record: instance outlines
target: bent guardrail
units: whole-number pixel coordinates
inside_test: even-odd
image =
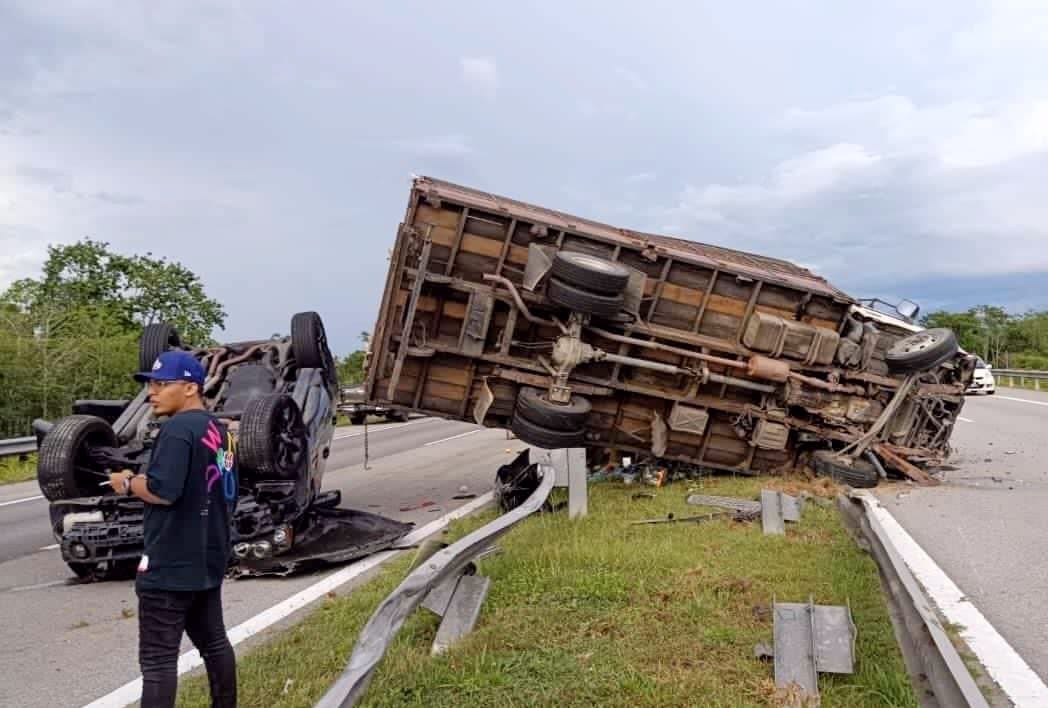
[[[547,500],[555,482],[555,471],[550,465],[538,464],[538,470],[541,480],[536,490],[519,506],[436,553],[407,576],[400,584],[378,607],[362,630],[345,670],[316,705],[316,708],[347,708],[354,705],[365,693],[374,671],[409,615],[422,604],[426,597],[435,587],[464,570],[468,564],[517,523],[540,509]]]

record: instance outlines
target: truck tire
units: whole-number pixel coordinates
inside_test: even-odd
[[[182,343],[178,332],[172,325],[165,323],[148,324],[143,330],[139,342],[139,371],[144,372],[150,371],[157,358],[160,354],[169,350],[182,348]]]
[[[323,324],[318,312],[307,311],[295,314],[292,319],[291,328],[292,348],[296,362],[299,368],[316,368],[324,370],[334,381],[335,371],[333,358],[329,349]]]
[[[553,449],[579,447],[584,446],[585,432],[582,428],[567,431],[561,430],[554,430],[537,425],[516,414],[510,424],[510,430],[523,442],[545,449]]]
[[[581,313],[604,318],[611,318],[618,314],[622,308],[624,300],[622,293],[615,295],[605,295],[591,292],[574,286],[557,279],[551,279],[548,284],[547,297],[553,303]]]
[[[551,277],[591,292],[612,296],[620,295],[624,292],[630,277],[630,271],[621,264],[585,253],[578,252],[560,251],[555,256],[551,269]]]
[[[308,453],[308,439],[299,408],[292,397],[285,394],[273,394],[252,399],[247,405],[241,420],[237,449],[239,463],[244,470],[261,479],[293,480],[297,478]]]
[[[49,501],[112,494],[108,486],[99,487],[105,471],[92,462],[88,453],[90,447],[115,447],[117,443],[116,436],[111,426],[104,419],[83,415],[72,415],[59,420],[39,444],[38,482],[44,497]],[[92,469],[100,474],[92,474]]]
[[[576,431],[584,427],[587,418],[591,410],[590,402],[583,397],[572,396],[568,404],[560,404],[549,401],[547,392],[531,387],[523,387],[518,394],[515,415],[544,428],[559,431]]]
[[[891,370],[898,373],[917,373],[932,369],[956,355],[959,349],[956,337],[952,330],[945,328],[933,328],[904,337],[895,342],[885,353],[885,360]]]
[[[861,459],[853,459],[850,466],[842,462],[840,458],[831,450],[817,450],[813,456],[813,465],[817,474],[825,476],[855,488],[872,488],[877,486],[879,479],[877,470],[869,461]]]

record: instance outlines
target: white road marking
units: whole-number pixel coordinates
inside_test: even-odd
[[[47,551],[57,549],[61,546],[58,543],[39,548],[40,551]]]
[[[962,422],[969,423],[973,423],[976,421],[960,416],[958,416],[958,420]]]
[[[397,556],[405,551],[385,551],[333,572],[318,582],[242,623],[228,631],[229,640],[233,645],[237,645],[351,580]],[[492,501],[494,495],[490,491],[474,500],[410,533],[397,543],[405,546],[414,545],[445,527],[450,521],[468,515]],[[141,676],[89,704],[84,708],[121,708],[139,700],[141,696]],[[180,655],[178,662],[178,674],[182,675],[202,665],[202,658],[197,650],[192,650]]]
[[[33,585],[23,586],[11,588],[8,592],[22,592],[34,590],[45,589],[51,587],[64,586],[69,585],[69,580],[57,580]]]
[[[960,634],[980,662],[1016,706],[1048,706],[1048,687],[963,593],[958,587],[876,498],[867,493],[859,495],[864,499],[868,512],[878,520],[898,552],[947,621],[961,627]]]
[[[439,440],[430,442],[424,444],[424,448],[425,447],[431,446],[443,443],[449,441],[461,438],[480,432],[485,429],[481,428],[481,429],[472,430],[464,433]]]
[[[34,496],[10,501],[0,502],[0,507],[3,507],[16,504],[38,500],[45,498],[41,495]]]
[[[1044,406],[1048,406],[1048,402],[1035,401],[1031,400],[1014,397],[1004,396],[998,394],[993,397],[999,400],[1005,400],[1021,402],[1030,404],[1035,405]]]
[[[423,418],[404,423],[368,430],[369,435],[375,434],[392,430],[397,430],[420,423],[434,421],[439,419],[433,418]],[[365,432],[359,432],[336,436],[333,437],[333,440],[338,440],[363,436]]]

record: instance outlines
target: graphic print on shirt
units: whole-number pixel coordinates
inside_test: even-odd
[[[215,454],[215,459],[205,470],[207,491],[210,492],[215,483],[221,480],[225,500],[231,502],[235,500],[237,493],[237,483],[234,471],[235,455],[235,440],[227,430],[223,446],[222,434],[213,421],[209,421],[207,429],[201,443]]]

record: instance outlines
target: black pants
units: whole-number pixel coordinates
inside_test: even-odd
[[[177,689],[177,662],[183,631],[187,634],[202,656],[207,670],[213,708],[230,708],[236,706],[237,696],[235,655],[225,631],[220,588],[196,592],[152,590],[139,590],[139,658],[143,679],[142,708],[168,708],[174,706]]]

